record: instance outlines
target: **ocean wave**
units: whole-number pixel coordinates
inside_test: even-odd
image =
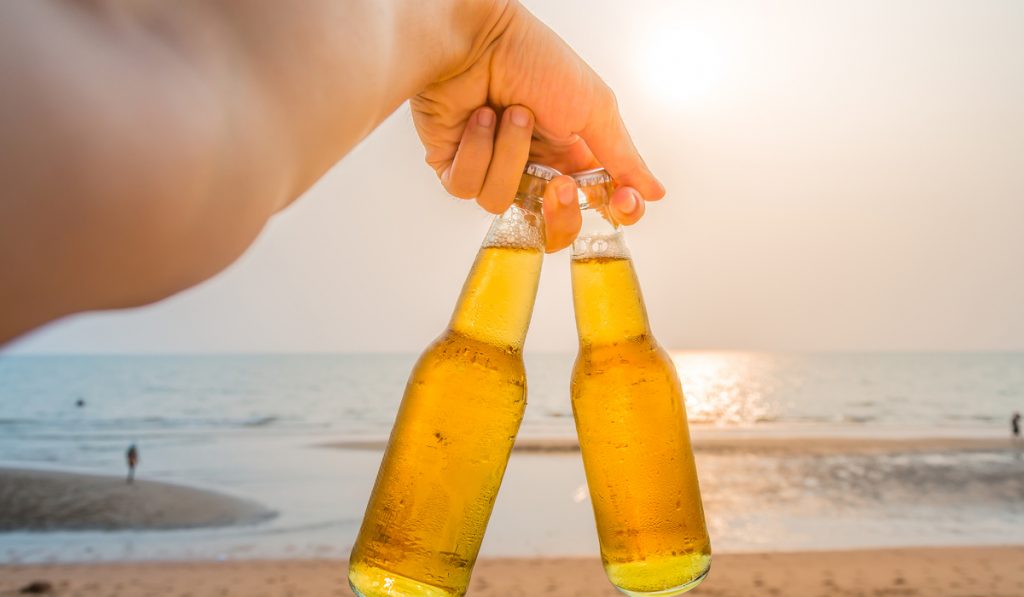
[[[874,416],[866,415],[854,415],[844,414],[839,416],[839,420],[842,422],[861,424],[873,422],[877,420],[878,418]]]
[[[0,428],[18,429],[31,429],[32,433],[92,433],[121,432],[128,433],[162,431],[192,431],[203,432],[238,429],[256,429],[282,425],[289,418],[273,415],[232,418],[212,417],[166,417],[156,416],[134,417],[46,419],[0,419]],[[291,427],[299,428],[324,427],[322,423],[291,420]]]
[[[0,426],[11,426],[31,424],[37,423],[38,421],[30,419],[8,418],[0,418]]]
[[[276,416],[265,416],[248,420],[242,423],[242,427],[265,427],[273,424],[279,421],[281,419]]]

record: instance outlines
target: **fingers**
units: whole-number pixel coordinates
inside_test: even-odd
[[[645,203],[643,198],[638,191],[630,187],[621,186],[615,190],[610,199],[610,205],[613,217],[619,223],[625,225],[631,225],[639,221],[645,211]]]
[[[578,201],[577,186],[574,180],[568,175],[562,175],[551,180],[546,187],[543,204],[543,211],[545,223],[546,251],[550,253],[560,250],[570,245],[580,231],[582,220]]]
[[[451,195],[466,199],[476,197],[479,204],[488,211],[496,214],[505,211],[513,201],[520,178],[529,156],[534,120],[532,113],[522,106],[511,106],[505,109],[499,126],[494,111],[486,106],[475,110],[468,120],[453,161],[440,175],[442,183]]]
[[[476,109],[468,120],[453,161],[441,174],[441,181],[451,194],[463,198],[476,197],[479,204],[490,213],[503,213],[512,202],[524,167],[530,156],[534,119],[532,112],[523,106],[515,105],[505,108],[499,125],[495,112],[487,106]],[[592,119],[581,139],[562,151],[573,150],[576,160],[572,163],[599,162],[612,174],[619,186],[609,200],[614,220],[624,225],[632,225],[642,217],[645,211],[644,201],[662,198],[664,189],[643,162],[632,143],[615,107],[614,99],[609,93],[609,100],[596,121]],[[554,252],[569,246],[579,232],[582,220],[579,208],[575,182],[568,176],[559,176],[548,184],[543,208],[546,226],[546,251]],[[605,120],[605,127],[595,125],[601,119]],[[590,132],[601,129],[601,133],[595,136]]]
[[[485,106],[472,113],[467,123],[454,159],[447,169],[441,175],[441,181],[450,194],[463,199],[470,199],[478,196],[484,184],[493,151],[496,122],[496,114],[491,108]]]
[[[522,106],[514,105],[504,110],[484,183],[477,197],[478,203],[489,212],[497,214],[506,210],[512,203],[522,173],[528,160],[532,136],[534,119],[531,111]]]
[[[609,172],[620,187],[633,187],[645,200],[656,200],[662,198],[665,193],[664,187],[649,169],[639,154],[621,118],[614,95],[606,86],[602,88],[585,128],[580,133],[597,159]]]

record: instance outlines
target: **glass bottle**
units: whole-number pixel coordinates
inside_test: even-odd
[[[582,231],[573,245],[571,271],[574,304],[580,347],[572,376],[571,389],[572,406],[594,512],[605,570],[612,583],[626,595],[677,595],[697,586],[709,571],[711,554],[681,388],[672,360],[653,338],[635,271],[622,232],[608,209],[613,183],[606,171],[599,169],[573,175],[581,189]]]
[[[349,580],[354,592],[362,597],[393,596],[460,596],[465,593],[491,511],[524,413],[527,389],[522,350],[535,300],[544,252],[544,230],[541,203],[547,182],[560,173],[538,164],[527,164],[512,206],[493,221],[466,281],[447,330],[424,351],[411,374],[350,561]]]

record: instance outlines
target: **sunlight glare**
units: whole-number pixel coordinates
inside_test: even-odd
[[[675,22],[660,24],[652,28],[640,58],[641,65],[639,69],[652,96],[663,101],[674,103],[695,103],[710,97],[721,78],[723,62],[715,41],[705,33],[682,26]]]
[[[683,388],[688,417],[691,423],[718,426],[748,426],[756,423],[774,420],[774,410],[763,394],[759,383],[752,377],[751,366],[756,356],[744,353],[688,352],[672,352],[671,356],[677,368]]]

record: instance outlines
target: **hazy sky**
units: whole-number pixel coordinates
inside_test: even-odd
[[[627,121],[648,162],[666,183],[668,195],[628,234],[657,337],[668,347],[801,350],[1024,349],[1024,1],[891,1],[717,2],[527,1],[528,6],[572,44],[617,91]],[[340,351],[419,350],[443,328],[490,217],[471,204],[446,197],[424,160],[405,106],[291,208],[276,218],[251,250],[227,272],[192,290],[152,307],[129,312],[81,316],[51,326],[12,347],[25,352]],[[527,349],[544,351],[575,349],[566,253],[548,256]]]

